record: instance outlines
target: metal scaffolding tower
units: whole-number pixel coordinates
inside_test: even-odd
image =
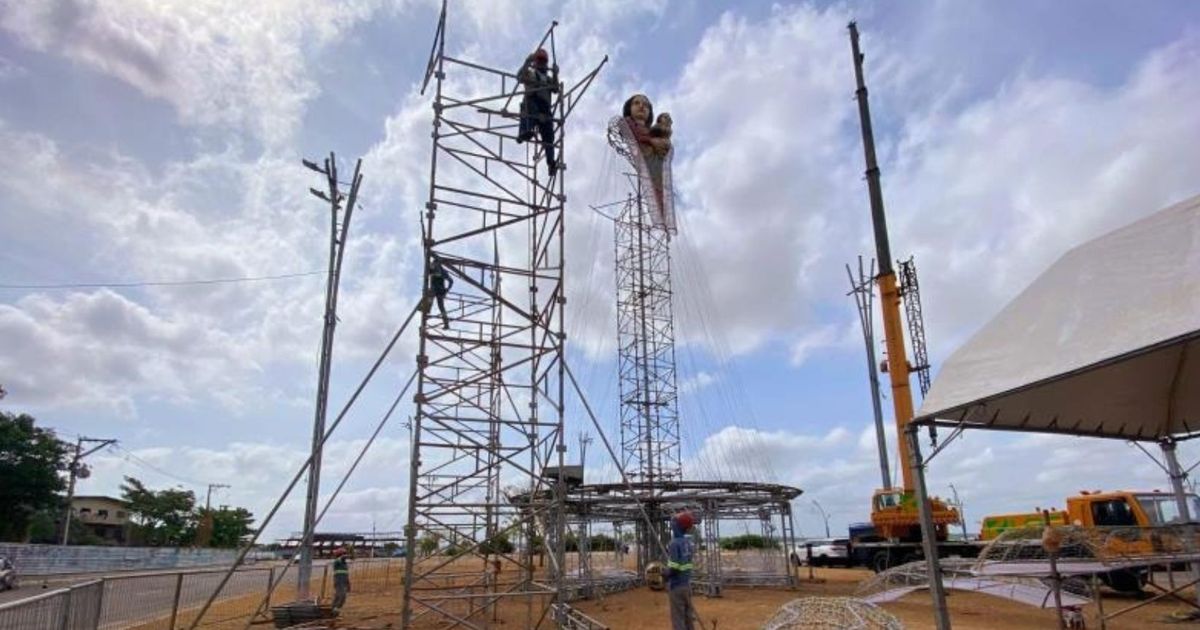
[[[630,176],[634,189],[614,222],[615,230],[618,337],[618,378],[620,386],[620,420],[621,464],[629,480],[643,484],[643,500],[651,514],[657,512],[664,484],[682,479],[672,302],[669,230],[652,222],[651,207],[638,178]],[[652,560],[662,561],[663,544],[670,537],[664,520],[650,522],[636,521],[639,575]]]
[[[455,58],[445,51],[446,7],[443,3],[423,87],[434,86],[431,180],[423,221],[426,289],[417,360],[419,376],[412,436],[403,627],[488,627],[501,613],[522,615],[521,627],[537,627],[562,598],[562,482],[545,471],[563,465],[564,335],[563,239],[565,199],[562,164],[563,124],[604,63],[554,97],[553,121],[560,171],[548,176],[539,143],[516,143],[522,87],[513,71]],[[445,320],[433,296],[428,272],[436,262],[455,283],[444,297]],[[554,24],[537,46],[548,49],[557,81]],[[534,566],[542,545],[550,555],[546,573]]]
[[[618,332],[618,369],[620,389],[621,464],[631,481],[644,482],[651,488],[658,482],[679,480],[681,476],[680,441],[672,301],[669,231],[652,223],[650,206],[637,179],[633,177],[634,191],[615,220],[615,232]]]

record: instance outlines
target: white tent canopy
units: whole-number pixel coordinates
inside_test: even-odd
[[[965,423],[966,427],[1055,432],[1137,440],[1151,440],[1200,434],[1200,196],[1195,196],[1071,250],[1047,270],[946,361],[916,417],[919,423],[940,420]]]

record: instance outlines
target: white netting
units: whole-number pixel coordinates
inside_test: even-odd
[[[976,571],[988,563],[1049,563],[1049,555],[1042,543],[1045,527],[1039,524],[1029,526],[1007,529],[990,542],[981,551],[975,563]],[[1053,529],[1059,537],[1061,546],[1058,552],[1058,558],[1065,560],[1070,559],[1098,559],[1107,556],[1103,550],[1109,537],[1113,535],[1114,531],[1095,528],[1086,529],[1078,527],[1057,526]]]
[[[865,600],[882,596],[887,593],[905,589],[924,588],[928,586],[927,568],[925,561],[915,561],[898,566],[876,574],[869,579],[861,582],[855,592],[855,596]],[[974,561],[969,559],[945,558],[940,563],[945,581],[960,575],[969,575]]]
[[[948,558],[940,561],[944,588],[976,592],[1012,600],[1028,605],[1041,608],[1053,606],[1053,582],[1048,576],[1016,575],[995,575],[981,576],[976,574],[973,567],[975,561],[971,559]],[[860,584],[855,593],[855,597],[874,603],[883,603],[897,600],[914,591],[927,588],[929,583],[926,562],[916,561],[899,566],[880,573]],[[1062,578],[1062,596],[1064,605],[1074,606],[1088,604],[1089,586],[1086,580],[1076,577]]]
[[[1081,575],[1105,572],[1109,570],[1136,568],[1171,562],[1185,562],[1200,559],[1200,539],[1195,525],[1171,525],[1147,527],[1096,527],[1056,526],[1048,533],[1042,525],[1008,529],[981,550],[973,570],[980,574],[995,574],[1000,572],[1009,574],[1048,575],[1049,555],[1043,543],[1043,537],[1048,535],[1062,544],[1057,556],[1058,571],[1063,574]]]
[[[875,605],[858,599],[845,597],[808,597],[791,601],[783,605],[763,626],[763,630],[823,629],[838,630],[899,630],[904,627],[897,618]]]

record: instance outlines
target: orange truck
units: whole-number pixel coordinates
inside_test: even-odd
[[[1095,553],[1104,557],[1139,556],[1143,558],[1178,552],[1190,546],[1180,539],[1179,532],[1158,528],[1184,523],[1174,494],[1155,491],[1081,491],[1078,495],[1066,498],[1066,510],[1050,510],[1048,514],[1051,524],[1077,527],[1097,532]],[[985,544],[1009,529],[1040,525],[1044,523],[1043,513],[1038,512],[986,516],[983,520],[980,539]],[[1147,567],[1119,569],[1100,575],[1101,580],[1116,591],[1139,592],[1147,581]],[[1194,493],[1186,496],[1191,523],[1200,519],[1200,501]],[[1103,535],[1105,531],[1112,532],[1111,536]],[[1041,544],[1034,540],[1029,544]]]
[[[1152,527],[1183,523],[1174,494],[1156,490],[1151,491],[1081,491],[1078,495],[1066,498],[1066,510],[1051,509],[1049,513],[1050,523],[1057,525],[1070,525],[1087,528],[1122,527]],[[992,540],[1007,529],[1043,524],[1043,516],[1040,511],[1026,513],[1004,514],[987,516],[983,519],[980,540]],[[1187,494],[1190,517],[1194,520],[1200,519],[1200,501],[1195,494]]]

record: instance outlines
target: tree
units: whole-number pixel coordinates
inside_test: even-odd
[[[438,549],[440,542],[438,535],[433,533],[429,533],[418,542],[421,555],[426,556],[432,555]]]
[[[212,510],[212,531],[210,546],[221,548],[237,548],[243,539],[254,531],[252,527],[254,520],[252,513],[243,508],[232,508],[224,506],[217,510]]]
[[[142,543],[153,546],[182,546],[194,542],[198,522],[195,510],[195,493],[180,489],[168,489],[157,491],[149,489],[138,479],[126,476],[121,488],[123,498],[128,504],[130,514],[134,516],[137,523],[137,537]]]
[[[67,447],[49,430],[35,427],[35,418],[25,414],[15,415],[0,411],[0,515],[0,541],[20,541],[25,539],[32,515],[42,510],[60,510],[63,500],[59,493],[65,489],[65,482],[60,475],[68,466]]]
[[[729,550],[762,549],[768,547],[767,541],[763,536],[754,534],[746,534],[742,535],[720,539],[720,545],[722,549]]]
[[[483,542],[480,546],[480,553],[487,555],[492,554],[511,554],[514,550],[514,545],[510,542],[508,531],[500,531],[491,538]]]

